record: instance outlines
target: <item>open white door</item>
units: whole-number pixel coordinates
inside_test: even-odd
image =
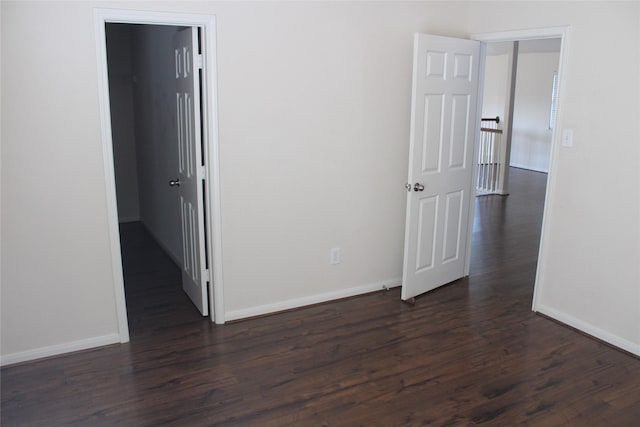
[[[474,139],[477,126],[476,119],[480,42],[421,34],[416,34],[414,40],[413,79],[407,204],[402,291],[401,299],[406,300],[462,277],[464,273],[467,249],[470,204],[474,196],[472,183]]]
[[[199,70],[202,62],[198,52],[197,27],[190,27],[177,32],[173,40],[175,55],[178,144],[178,179],[171,181],[170,185],[178,187],[180,195],[183,253],[182,278],[183,288],[203,316],[208,315],[207,283],[209,279],[205,256],[203,194],[203,182],[205,174],[205,168],[202,162],[202,148],[200,86]]]

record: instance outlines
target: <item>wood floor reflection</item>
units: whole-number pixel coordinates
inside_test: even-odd
[[[471,276],[417,298],[415,307],[401,303],[398,289],[357,297],[217,327],[201,317],[180,289],[180,272],[140,226],[123,227],[123,246],[131,342],[2,368],[2,426],[206,426],[380,426],[425,425],[637,426],[640,419],[640,360],[530,311],[531,305],[546,175],[512,168],[510,197],[478,196],[473,241]]]

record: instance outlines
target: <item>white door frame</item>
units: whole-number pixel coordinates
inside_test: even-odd
[[[570,26],[544,28],[473,34],[470,38],[484,43],[491,42],[516,41],[551,38],[561,38],[561,44],[558,69],[558,96],[556,114],[556,123],[552,133],[551,150],[549,164],[549,171],[547,180],[540,241],[532,305],[532,311],[538,311],[538,298],[542,287],[545,282],[544,278],[546,271],[545,254],[548,249],[546,236],[549,232],[547,223],[553,212],[553,207],[550,202],[555,191],[558,165],[555,159],[558,155],[561,138],[562,108],[567,65],[568,61]],[[475,203],[471,204],[469,232],[472,233],[472,229],[475,207]],[[467,246],[467,265],[465,271],[468,276],[470,265],[471,244]],[[482,52],[481,63],[481,79],[484,73],[484,52]],[[479,131],[475,142],[476,150],[479,143]],[[471,233],[467,242],[471,242]],[[478,97],[481,103],[481,96]]]
[[[162,25],[201,27],[203,31],[204,76],[203,83],[203,139],[205,147],[206,172],[205,177],[208,183],[205,193],[207,242],[209,242],[208,263],[213,272],[212,280],[209,284],[209,304],[214,313],[210,321],[217,323],[225,323],[223,292],[221,221],[217,97],[216,54],[216,33],[215,16],[108,9],[94,9],[94,21],[98,70],[99,98],[104,168],[105,175],[108,229],[110,243],[115,303],[120,342],[129,342],[129,337],[118,221],[112,137],[107,62],[105,24],[112,23]]]

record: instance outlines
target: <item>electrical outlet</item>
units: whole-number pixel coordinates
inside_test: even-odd
[[[341,263],[341,251],[339,247],[335,247],[330,250],[330,264],[333,265]]]

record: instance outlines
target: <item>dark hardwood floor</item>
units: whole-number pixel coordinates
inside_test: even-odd
[[[414,307],[400,302],[399,288],[217,327],[201,317],[180,289],[180,272],[138,224],[122,227],[131,342],[2,368],[2,426],[191,426],[210,425],[239,426],[398,426],[423,425],[640,426],[640,360],[530,311],[531,305],[546,175],[512,168],[511,196],[479,196],[473,239],[472,276],[419,297]]]

